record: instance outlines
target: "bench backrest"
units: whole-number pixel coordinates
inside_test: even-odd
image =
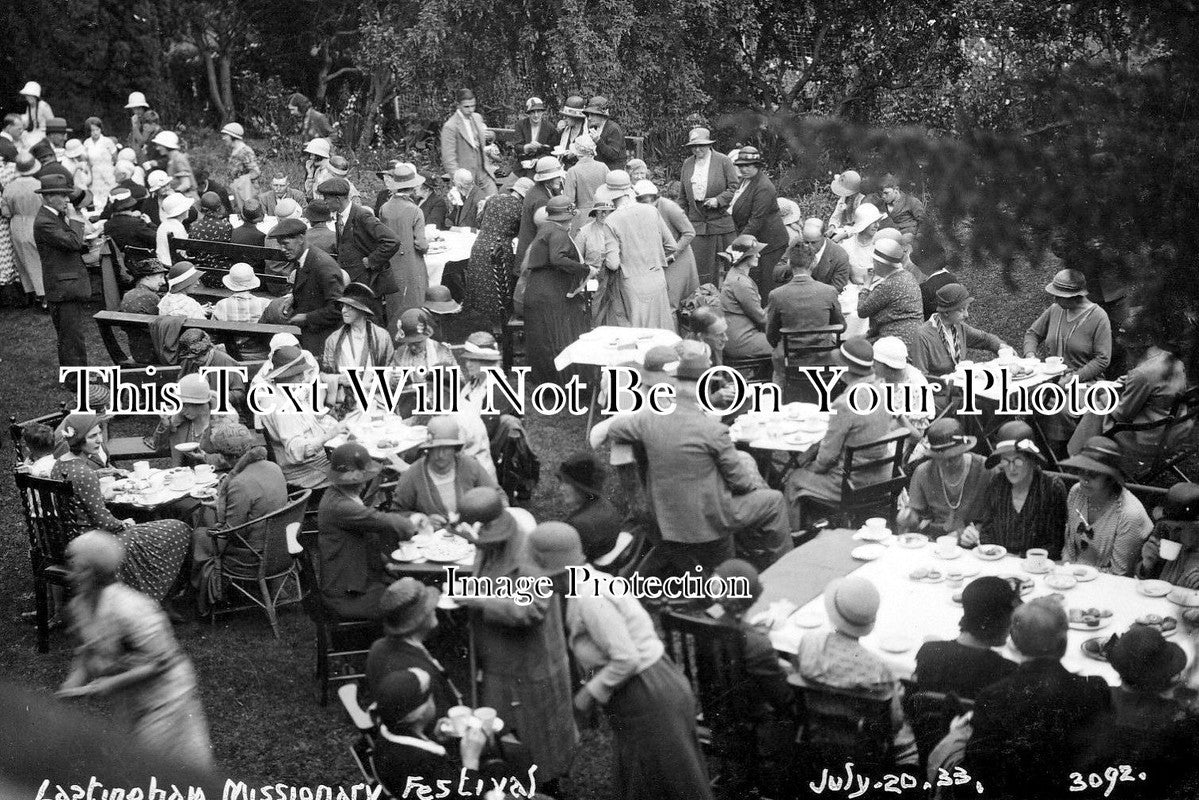
[[[248,339],[261,344],[264,350],[269,346],[269,340],[278,333],[289,333],[298,336],[301,332],[298,326],[257,323],[234,322],[207,319],[187,318],[182,323],[182,330],[196,329],[206,331],[216,343],[225,345],[228,352],[236,358],[240,356],[239,339]],[[96,313],[93,318],[99,328],[103,339],[115,363],[121,363],[120,355],[109,345],[116,340],[111,331],[116,328],[127,331],[138,331],[148,334],[154,322],[159,316],[106,310]]]

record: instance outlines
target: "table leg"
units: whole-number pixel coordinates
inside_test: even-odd
[[[595,378],[590,381],[591,387],[590,396],[586,421],[586,431],[590,431],[593,425],[594,415],[598,405],[599,389],[599,374],[597,367]]]

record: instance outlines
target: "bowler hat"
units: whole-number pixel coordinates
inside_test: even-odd
[[[375,292],[367,285],[357,282],[352,282],[345,287],[342,294],[335,302],[354,308],[370,316],[375,316],[371,305],[377,298]]]
[[[1056,273],[1051,283],[1045,286],[1045,292],[1058,297],[1067,297],[1084,296],[1088,294],[1086,277],[1082,272],[1072,269],[1063,269]]]
[[[826,587],[824,593],[824,605],[828,616],[834,627],[843,634],[857,638],[867,635],[873,630],[881,600],[878,590],[873,583],[864,577],[850,575],[846,577],[834,579]]]
[[[303,221],[293,218],[287,218],[279,221],[271,230],[268,234],[269,238],[278,239],[304,235],[307,231],[307,227]],[[247,218],[245,222],[250,223],[254,220]]]
[[[326,473],[328,481],[334,485],[355,485],[365,483],[377,476],[381,466],[372,460],[366,448],[358,442],[346,442],[334,449],[329,458],[330,465]]]
[[[379,602],[379,609],[385,631],[390,635],[404,636],[419,628],[425,620],[434,615],[441,594],[437,588],[425,585],[413,577],[404,577],[391,584],[383,594]]]
[[[39,178],[40,186],[35,193],[46,195],[51,194],[64,194],[71,195],[74,191],[75,187],[72,181],[67,176],[57,172],[51,172]]]
[[[557,521],[548,521],[537,525],[529,535],[528,541],[530,558],[535,571],[551,576],[561,574],[569,567],[582,565],[587,563],[578,531],[572,526],[566,523]]]
[[[456,314],[461,311],[462,305],[454,300],[448,287],[441,285],[432,285],[426,288],[423,308],[432,313],[440,315]]]
[[[1107,652],[1108,660],[1124,682],[1136,688],[1157,691],[1164,690],[1187,665],[1186,652],[1177,644],[1165,640],[1160,631],[1150,626],[1134,624],[1126,633],[1119,637]]]
[[[303,209],[302,216],[312,223],[318,223],[330,221],[332,219],[332,215],[327,205],[322,200],[313,200]]]
[[[977,437],[965,435],[961,424],[957,419],[950,417],[944,417],[934,421],[928,428],[925,434],[931,457],[935,459],[941,458],[947,459],[960,455],[973,449],[977,443]]]
[[[261,285],[261,281],[252,268],[248,263],[240,262],[232,265],[229,270],[222,278],[222,284],[232,292],[239,292],[250,291],[257,288]]]
[[[1115,480],[1118,484],[1123,485],[1126,479],[1122,466],[1122,454],[1120,446],[1112,439],[1102,436],[1093,436],[1088,438],[1080,452],[1060,462],[1059,466],[1068,470],[1091,472],[1107,475]]]
[[[324,181],[318,185],[316,191],[323,196],[337,196],[344,197],[349,195],[350,189],[350,184],[345,178],[339,177],[335,177]]]
[[[985,463],[986,468],[991,469],[1006,455],[1017,454],[1024,455],[1041,464],[1045,464],[1045,459],[1034,440],[1035,433],[1030,425],[1021,421],[1013,421],[1002,424],[997,433],[998,441]]]
[[[852,170],[847,170],[834,176],[830,186],[831,191],[836,195],[840,197],[847,197],[857,193],[861,190],[862,179],[860,174],[856,171]]]

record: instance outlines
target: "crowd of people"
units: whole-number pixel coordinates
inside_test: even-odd
[[[398,797],[408,777],[494,771],[494,741],[473,731],[448,741],[441,721],[465,696],[424,642],[437,626],[438,590],[396,573],[387,556],[423,529],[464,528],[477,546],[476,577],[551,577],[553,596],[523,606],[506,599],[466,599],[483,702],[511,724],[526,758],[547,794],[565,797],[581,719],[600,707],[612,728],[616,793],[623,798],[713,796],[689,680],[667,654],[655,617],[669,607],[612,593],[566,598],[561,575],[577,566],[602,585],[624,569],[664,578],[695,571],[744,577],[760,593],[760,575],[839,508],[844,490],[891,479],[892,447],[908,481],[894,508],[896,531],[955,537],[963,549],[998,544],[1016,556],[1041,547],[1050,558],[1198,590],[1199,489],[1188,483],[1171,488],[1159,523],[1129,486],[1152,458],[1189,440],[1189,425],[1146,426],[1184,414],[1188,383],[1176,330],[1132,336],[1126,306],[1089,300],[1089,274],[1068,264],[1044,287],[1050,302],[1016,345],[968,323],[973,293],[936,236],[935,215],[900,177],[846,170],[831,179],[832,215],[805,215],[801,201],[780,197],[761,152],[748,143],[725,155],[707,127],[690,129],[678,181],[628,155],[615,107],[605,97],[567,97],[554,123],[542,98],[530,97],[510,142],[499,142],[464,89],[440,134],[441,177],[399,158],[375,174],[385,187],[373,200],[360,194],[331,122],[300,93],[290,97],[306,160],[302,186],[261,166],[240,123],[223,126],[226,186],[190,163],[185,143],[133,92],[129,133],[122,144],[93,116],[79,141],[31,81],[0,135],[0,282],[12,297],[48,309],[57,332],[60,366],[85,366],[89,265],[111,241],[129,273],[120,310],[149,316],[295,325],[257,353],[249,339],[237,350],[258,372],[233,386],[234,413],[218,413],[214,379],[199,369],[240,363],[201,330],[173,328],[181,412],[163,418],[150,438],[178,464],[210,464],[226,474],[212,503],[180,502],[169,519],[138,523],[110,513],[100,484],[120,472],[107,454],[108,418],[101,413],[69,413],[57,427],[24,426],[25,470],[71,484],[75,537],[67,551],[75,598],[63,608],[82,644],[61,696],[126,692],[141,738],[202,766],[212,762],[193,672],[159,604],[178,620],[181,599],[206,613],[223,600],[222,565],[247,555],[213,534],[262,519],[308,489],[317,524],[319,597],[330,618],[378,623],[363,683],[377,707],[376,775]],[[869,580],[850,575],[823,588],[831,629],[805,635],[794,658],[781,660],[735,598],[712,597],[742,633],[750,692],[795,743],[798,721],[789,676],[889,702],[891,769],[967,767],[996,796],[1058,796],[1069,772],[1127,762],[1172,771],[1197,734],[1189,704],[1169,693],[1187,662],[1182,650],[1148,628],[1123,635],[1108,656],[1124,683],[1113,689],[1063,668],[1067,618],[1052,599],[1020,604],[1018,586],[982,577],[964,591],[960,637],[922,646],[911,686],[972,701],[973,715],[933,718],[910,705],[893,671],[862,644],[884,601]],[[641,411],[604,418],[557,468],[564,514],[537,523],[518,507],[537,464],[516,409],[489,407],[485,368],[502,364],[511,324],[519,319],[532,383],[563,383],[578,371],[554,364],[566,347],[599,325],[665,330],[682,337],[629,362],[645,381],[679,389],[672,415]],[[842,368],[823,439],[787,462],[762,463],[734,444],[727,424],[744,409],[713,415],[696,393],[704,374],[718,366],[760,367],[788,401],[814,399],[798,368]],[[429,416],[405,407],[405,423],[425,425],[428,439],[405,458],[376,459],[348,436],[350,415],[362,412],[344,368],[460,366],[463,377],[457,413]],[[1120,399],[1110,414],[1044,414],[1008,421],[957,414],[964,397],[950,378],[982,351],[1009,365],[1040,356],[1060,362],[1059,385],[1112,378]],[[425,260],[432,228],[477,230],[458,296],[429,281]],[[327,388],[328,408],[250,414],[246,393],[279,386]],[[849,410],[856,388],[939,385],[928,408]],[[198,240],[273,249],[215,271]],[[132,363],[162,363],[162,333],[129,337]],[[807,774],[802,747],[778,746],[780,776]],[[210,305],[192,295],[215,273],[226,294]],[[850,449],[875,466],[847,474]],[[240,534],[251,548],[267,534],[261,523]],[[1162,541],[1182,542],[1182,556],[1164,558]],[[994,652],[1010,638],[1020,666]],[[1069,489],[1055,467],[1078,477]],[[772,788],[784,796],[799,779]]]

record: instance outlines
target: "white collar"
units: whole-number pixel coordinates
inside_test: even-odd
[[[821,258],[827,247],[828,239],[824,238],[821,244],[820,248],[814,255],[812,260],[814,265],[819,262]]]
[[[434,742],[416,737],[394,734],[389,731],[385,725],[379,724],[379,733],[385,740],[398,744],[418,748],[439,756],[445,757],[447,753],[444,747]]]
[[[306,263],[307,258],[311,248],[306,247],[303,251],[298,261],[299,264],[303,264]]]
[[[353,207],[353,203],[349,202],[343,211],[338,212],[338,218],[342,223],[344,229],[345,222],[348,222],[348,218]]]
[[[65,219],[65,215],[64,215],[55,209],[51,206],[47,204],[43,203],[43,207],[47,209],[52,213]]]

